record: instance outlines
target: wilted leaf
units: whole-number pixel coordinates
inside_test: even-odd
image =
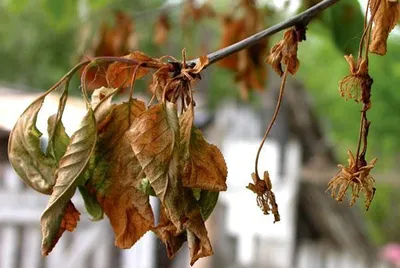
[[[128,14],[117,10],[113,16],[114,20],[112,24],[105,22],[101,25],[101,30],[98,32],[93,40],[90,48],[83,50],[85,57],[111,56],[117,57],[125,55],[131,51],[136,47],[136,38],[134,30],[134,22]],[[101,87],[102,86],[107,86],[107,81],[105,76],[108,63],[105,63],[95,67],[90,68],[87,73],[86,80],[88,90],[93,90]],[[88,43],[89,39],[84,37],[79,43]],[[82,28],[87,32],[92,33],[93,29],[89,29]],[[88,36],[85,32],[82,36]]]
[[[158,101],[161,101],[163,96],[163,92],[168,83],[170,79],[170,77],[169,72],[167,68],[161,68],[155,72],[152,77],[152,81],[149,87],[150,92],[155,96]],[[168,95],[166,92],[166,96],[168,96]],[[169,99],[168,97],[166,98]]]
[[[186,213],[186,216],[188,219],[185,224],[187,231],[187,237],[190,255],[191,260],[190,263],[192,265],[200,258],[209,256],[213,255],[213,251],[201,213],[199,208],[196,203],[196,206],[190,208],[189,212]]]
[[[57,163],[65,153],[67,147],[69,143],[69,137],[65,131],[65,128],[61,121],[64,110],[68,96],[68,83],[67,83],[59,102],[58,110],[56,115],[49,117],[48,122],[48,131],[49,139],[47,149],[47,155],[51,155],[55,159]]]
[[[65,154],[60,160],[58,170],[57,168],[56,181],[48,205],[41,218],[42,232],[43,237],[42,242],[42,252],[45,254],[51,251],[55,244],[56,240],[67,206],[75,192],[77,185],[79,184],[78,179],[85,169],[95,146],[96,142],[96,125],[93,111],[90,107],[86,115],[83,119],[80,127],[72,136]]]
[[[300,42],[297,37],[296,31],[294,28],[287,30],[284,33],[283,39],[271,48],[270,55],[266,58],[266,62],[270,64],[276,73],[280,76],[284,75],[283,74],[282,64],[288,65],[287,66],[288,71],[293,75],[296,73],[299,67],[300,63],[297,57],[298,42]]]
[[[217,203],[219,195],[219,192],[217,192],[202,190],[200,194],[200,198],[198,201],[199,207],[200,205],[200,210],[203,220],[206,221],[212,213]]]
[[[141,167],[125,135],[130,126],[130,119],[133,120],[146,109],[143,102],[136,100],[132,100],[130,104],[126,103],[120,104],[115,106],[111,115],[111,119],[98,134],[98,141],[95,152],[95,161],[93,174],[87,185],[88,189],[96,194],[98,200],[109,219],[115,234],[115,245],[121,248],[130,248],[144,234],[151,229],[154,223],[153,214],[149,202],[149,196],[139,190],[141,181],[144,176],[141,171]]]
[[[158,225],[152,230],[164,244],[165,244],[168,258],[172,259],[181,247],[182,247],[183,243],[187,241],[186,232],[184,231],[178,232],[175,226],[169,219],[166,214],[164,206],[160,208],[160,219]]]
[[[48,248],[42,248],[42,254],[44,255],[48,255],[54,247],[65,231],[66,230],[70,232],[74,231],[80,218],[80,213],[75,207],[71,201],[69,201],[66,206],[65,210],[63,212],[63,217],[60,224],[60,227],[54,237],[51,246],[50,244]]]
[[[201,56],[200,56],[198,61],[197,61],[195,66],[191,69],[191,73],[197,74],[201,72],[204,68],[208,66],[209,62],[209,60],[207,56],[205,55]]]
[[[213,252],[204,223],[199,207],[188,189],[187,189],[181,194],[185,195],[185,215],[187,220],[184,225],[184,229],[182,231],[178,231],[175,226],[168,218],[163,208],[162,207],[159,224],[153,230],[162,242],[166,245],[167,251],[167,255],[169,258],[173,258],[184,242],[188,241],[190,256],[191,260],[190,264],[193,265],[199,258],[204,257],[211,256]]]
[[[194,118],[192,106],[190,105],[186,112],[180,117],[181,141],[181,145],[184,164],[182,179],[183,186],[191,188],[198,188],[213,191],[225,191],[227,187],[226,185],[227,169],[225,161],[222,154],[217,147],[206,142],[200,130],[193,126],[193,120]]]
[[[88,214],[92,217],[91,220],[93,221],[97,221],[103,219],[103,210],[101,206],[94,195],[89,192],[84,186],[78,186],[79,191],[84,201],[85,208]]]
[[[114,88],[127,87],[131,85],[133,81],[132,79],[136,69],[138,66],[138,70],[137,69],[135,80],[139,79],[146,75],[149,72],[147,68],[141,67],[138,65],[134,65],[121,62],[115,62],[110,64],[107,70],[106,78],[109,83],[109,86]],[[157,60],[151,58],[146,55],[142,52],[138,51],[134,51],[128,55],[124,56],[124,58],[135,60],[139,63],[150,62],[156,62]]]
[[[394,28],[398,22],[400,17],[400,4],[398,1],[382,0],[372,0],[370,3],[370,7],[373,18],[374,26],[372,33],[372,39],[369,48],[371,52],[381,55],[385,55],[387,50],[387,41],[389,34]]]
[[[65,128],[61,121],[57,121],[57,115],[53,115],[49,117],[48,122],[49,143],[47,149],[47,154],[50,155],[58,162],[62,157],[65,153],[70,140],[65,130]],[[53,135],[53,137],[50,136]]]
[[[174,224],[178,231],[182,230],[181,218],[184,212],[184,201],[180,189],[182,189],[182,184],[179,172],[179,123],[177,115],[176,105],[168,102],[156,105],[142,113],[134,122],[131,129],[127,134],[130,143],[134,152],[142,167],[144,172],[156,194],[159,198],[164,206],[168,217]]]
[[[36,122],[38,113],[41,108],[46,95],[44,95],[35,100],[24,112],[19,118],[10,135],[9,139],[8,152],[9,160],[16,172],[27,185],[40,192],[46,194],[50,194],[55,181],[56,162],[52,157],[48,157],[41,151],[40,144],[40,138],[42,134],[36,127]]]

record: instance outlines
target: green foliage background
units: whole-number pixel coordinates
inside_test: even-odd
[[[180,4],[167,9],[172,21],[172,31],[167,48],[159,48],[152,44],[152,26],[165,2],[161,0],[132,1],[126,0],[30,0],[13,0],[0,2],[0,83],[10,84],[20,88],[41,91],[50,87],[78,61],[81,55],[77,54],[78,42],[78,32],[86,24],[99,25],[102,20],[109,18],[112,22],[112,10],[122,9],[132,15],[135,20],[135,27],[140,37],[140,49],[152,56],[159,56],[167,54],[180,58],[180,49],[186,46],[189,56],[197,56],[202,53],[199,47],[206,45],[210,51],[219,47],[220,21],[213,19],[208,19],[199,23],[189,22],[187,30],[183,31],[180,25]],[[343,54],[356,52],[363,24],[363,15],[357,0],[340,1],[342,2],[325,12],[317,19],[310,24],[306,42],[300,44],[299,55],[301,65],[298,77],[303,81],[313,97],[320,119],[337,150],[338,157],[345,162],[345,152],[349,149],[355,150],[359,119],[360,106],[352,101],[346,102],[339,97],[338,82],[349,72]],[[371,56],[370,71],[374,80],[371,110],[368,115],[372,122],[368,158],[379,157],[377,171],[390,171],[395,174],[399,168],[397,164],[400,154],[400,93],[398,86],[400,79],[400,57],[399,34],[393,33],[388,46],[388,53],[385,57]],[[400,239],[400,231],[396,228],[399,211],[396,205],[400,199],[392,187],[378,185],[379,189],[369,213],[366,213],[367,224],[375,241],[381,244],[396,238]],[[230,72],[212,66],[209,87],[210,107],[214,109],[223,98],[237,98],[233,76]],[[269,24],[282,20],[287,14],[274,10],[273,5],[265,8],[271,16],[268,20]],[[229,0],[215,1],[215,7],[222,13],[229,12]],[[202,36],[204,26],[211,30],[211,36],[205,40]],[[78,87],[78,81],[74,80],[74,88]],[[272,39],[279,39],[280,33]],[[81,3],[87,3],[84,8]]]

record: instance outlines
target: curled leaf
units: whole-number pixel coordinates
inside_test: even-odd
[[[385,55],[387,51],[387,41],[389,34],[394,28],[398,22],[400,17],[400,4],[398,1],[382,0],[370,0],[370,7],[374,24],[375,24],[372,33],[372,39],[369,47],[369,51],[381,55]]]
[[[200,205],[200,210],[203,220],[206,221],[212,213],[217,203],[219,195],[219,192],[217,192],[202,190],[200,194],[200,198],[198,201],[199,207]]]
[[[135,79],[139,79],[146,75],[149,72],[147,68],[143,67],[138,67],[140,63],[149,62],[158,62],[158,60],[149,57],[142,52],[138,51],[135,51],[123,57],[127,59],[132,59],[138,61],[138,64],[130,64],[122,62],[115,62],[109,65],[107,71],[106,78],[108,82],[110,87],[117,88],[122,88],[131,86],[134,73],[136,68],[138,68]]]
[[[184,202],[180,189],[182,189],[182,184],[179,172],[179,123],[177,115],[176,105],[169,103],[161,103],[147,110],[137,117],[127,135],[133,150],[144,172],[156,194],[164,206],[167,216],[174,224],[179,232],[182,230],[181,218],[184,212],[183,207]]]
[[[60,226],[57,233],[54,238],[51,245],[47,248],[43,248],[42,250],[42,254],[44,255],[48,255],[54,247],[65,231],[73,232],[77,226],[77,224],[80,219],[80,213],[75,207],[71,201],[69,201],[65,209],[65,211],[63,211],[63,217],[61,221]]]
[[[47,156],[51,155],[55,159],[57,163],[62,157],[65,153],[67,147],[69,143],[69,137],[66,132],[64,126],[61,121],[64,110],[68,96],[68,82],[59,102],[59,105],[57,114],[49,117],[48,122],[48,131],[49,139],[47,149]]]
[[[35,100],[24,112],[19,118],[10,135],[9,139],[8,152],[9,160],[15,171],[26,184],[37,191],[46,194],[50,194],[55,181],[56,162],[53,157],[48,157],[41,151],[40,144],[40,138],[42,134],[36,127],[36,122],[39,110],[41,109],[46,94]]]
[[[183,243],[187,241],[186,232],[183,230],[179,232],[178,231],[173,223],[169,219],[166,214],[164,207],[161,207],[160,214],[160,219],[158,225],[154,228],[152,230],[163,243],[165,244],[168,258],[172,259],[179,250],[182,247]]]
[[[132,99],[130,103],[123,103],[115,106],[110,115],[111,119],[98,134],[98,140],[94,155],[95,161],[92,176],[86,186],[96,197],[110,221],[115,234],[115,246],[122,248],[130,248],[149,230],[153,227],[154,220],[152,211],[149,203],[149,199],[148,195],[139,190],[141,181],[144,175],[141,171],[142,169],[125,135],[130,126],[130,120],[133,120],[146,109],[143,102]]]
[[[271,48],[270,55],[266,58],[266,62],[270,64],[274,70],[279,76],[283,76],[282,64],[287,65],[288,71],[293,75],[296,73],[299,67],[300,63],[297,57],[298,42],[299,42],[296,31],[293,27],[292,29],[286,30],[284,33],[283,39],[281,41]]]
[[[200,211],[200,208],[193,196],[189,190],[185,190],[184,194],[185,194],[186,205],[185,210],[185,216],[187,219],[184,226],[187,230],[187,236],[190,255],[190,264],[192,265],[200,258],[209,256],[213,255],[213,251],[207,232],[202,215]]]
[[[181,141],[181,145],[184,164],[182,179],[183,186],[191,188],[198,188],[211,191],[225,191],[227,187],[226,185],[227,169],[225,161],[222,154],[217,147],[206,142],[201,131],[194,126],[193,123],[194,116],[192,106],[190,105],[186,112],[180,117]]]
[[[102,219],[103,219],[103,210],[101,206],[94,195],[89,192],[84,186],[78,186],[79,191],[84,201],[85,208],[88,214],[93,218],[89,219],[93,221],[98,221]]]
[[[70,200],[75,192],[77,185],[79,184],[78,179],[85,169],[95,146],[96,142],[96,125],[93,110],[89,108],[88,112],[82,121],[80,127],[72,136],[65,154],[60,160],[56,175],[56,181],[48,205],[41,218],[42,232],[42,251],[44,254],[50,252],[54,246],[66,209]]]

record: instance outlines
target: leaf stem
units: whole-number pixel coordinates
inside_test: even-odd
[[[212,64],[229,56],[239,51],[247,48],[257,43],[263,39],[285,29],[298,25],[305,26],[316,16],[324,10],[341,0],[325,0],[299,14],[292,17],[287,20],[272,26],[245,39],[207,55],[209,62],[207,66]],[[198,58],[187,62],[187,65],[193,64],[200,60]]]
[[[283,74],[279,92],[279,94],[274,113],[272,118],[268,126],[260,145],[257,152],[255,163],[255,173],[258,179],[260,177],[258,173],[258,166],[259,158],[261,151],[266,139],[268,136],[277,118],[283,98],[285,86],[288,70],[288,66],[286,66],[286,68]]]

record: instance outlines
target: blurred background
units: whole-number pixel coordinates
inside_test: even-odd
[[[203,129],[209,140],[222,150],[228,165],[228,190],[220,195],[219,202],[207,224],[215,255],[197,262],[194,267],[263,267],[280,268],[299,267],[400,267],[399,189],[400,131],[400,89],[400,37],[398,28],[393,31],[388,43],[388,54],[383,57],[370,55],[370,73],[373,78],[372,108],[368,114],[371,121],[367,159],[380,158],[373,172],[377,185],[375,198],[368,212],[364,211],[363,197],[350,209],[346,203],[338,204],[325,192],[326,184],[337,171],[336,164],[345,163],[347,150],[355,150],[358,134],[360,105],[340,98],[337,84],[349,71],[343,55],[357,53],[367,0],[346,0],[325,11],[308,25],[307,40],[299,44],[300,71],[288,80],[282,110],[262,153],[260,170],[269,169],[281,213],[281,221],[273,225],[273,217],[263,215],[256,205],[255,196],[244,187],[250,182],[256,150],[275,107],[280,79],[264,62],[267,52],[282,37],[280,33],[207,69],[196,86],[196,124]],[[122,56],[134,50],[140,50],[153,57],[169,55],[181,60],[181,49],[186,48],[188,59],[207,54],[281,21],[319,2],[315,0],[197,0],[0,0],[0,268],[37,267],[135,267],[144,268],[167,267],[189,267],[188,251],[184,246],[174,260],[167,260],[164,246],[151,233],[147,234],[130,250],[114,249],[112,232],[107,219],[92,223],[84,212],[76,231],[64,235],[48,258],[40,255],[40,217],[48,199],[23,185],[8,164],[7,155],[8,136],[19,115],[41,93],[53,85],[73,66],[86,57],[99,56]],[[85,109],[79,88],[78,74],[72,82],[64,122],[70,134],[76,129]],[[39,130],[46,132],[46,118],[57,110],[57,93],[47,100],[38,120]],[[149,77],[136,82],[135,93],[148,99]],[[93,89],[102,85],[102,78],[89,73],[88,79]],[[84,208],[80,197],[75,198],[82,213]],[[152,206],[158,206],[157,200],[152,200]]]

